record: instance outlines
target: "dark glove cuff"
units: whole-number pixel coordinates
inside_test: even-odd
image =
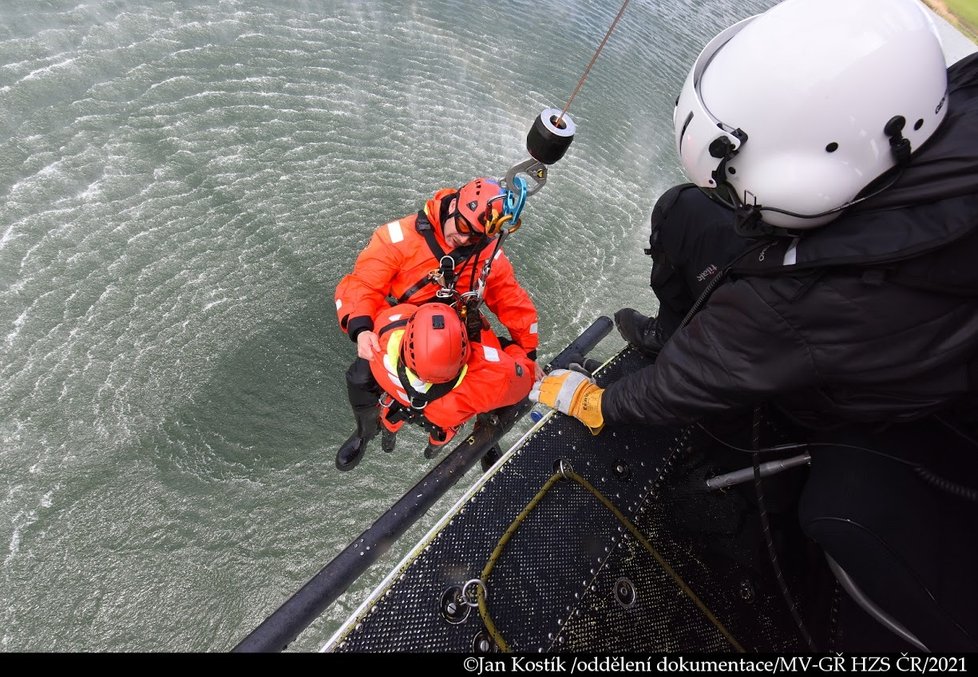
[[[348,321],[347,331],[349,336],[355,344],[358,336],[362,331],[373,330],[373,323],[372,319],[366,316],[358,316]]]

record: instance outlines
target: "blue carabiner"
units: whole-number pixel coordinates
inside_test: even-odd
[[[504,215],[511,215],[510,223],[514,223],[518,222],[526,201],[527,195],[527,184],[524,178],[516,175],[512,180],[513,188],[508,189],[504,205]],[[519,197],[515,196],[514,188],[519,190]]]

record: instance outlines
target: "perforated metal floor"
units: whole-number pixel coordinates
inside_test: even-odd
[[[350,624],[328,650],[347,652],[479,652],[498,649],[479,608],[457,603],[462,586],[479,576],[504,533],[564,460],[632,521],[675,575],[671,574],[598,498],[578,483],[562,478],[543,496],[505,545],[486,583],[488,617],[511,650],[521,652],[671,652],[675,651],[730,652],[739,645],[748,651],[788,651],[800,649],[797,632],[777,587],[757,532],[756,512],[746,492],[708,492],[704,479],[723,470],[709,453],[717,444],[700,430],[609,425],[598,437],[574,420],[555,414],[510,458],[355,623]],[[643,357],[626,350],[597,374],[603,385],[646,364]],[[699,605],[681,589],[681,580],[700,601]]]

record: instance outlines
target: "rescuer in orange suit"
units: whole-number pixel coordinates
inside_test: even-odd
[[[497,246],[500,229],[507,224],[503,213],[512,193],[491,178],[476,178],[458,189],[439,189],[420,211],[378,227],[357,259],[352,272],[341,279],[334,292],[339,326],[357,345],[357,358],[346,373],[349,400],[356,420],[356,432],[342,445],[336,456],[336,468],[348,471],[360,461],[368,441],[379,432],[378,401],[382,391],[370,371],[369,360],[382,350],[373,319],[393,302],[419,304],[437,300],[455,301],[475,293],[511,335],[499,339],[504,346],[516,345],[531,361],[536,360],[538,315],[529,294],[518,283],[512,265],[503,250]],[[467,315],[469,335],[478,336],[486,321],[477,310]],[[542,370],[534,364],[534,373],[542,377]],[[393,439],[386,439],[384,446],[392,448]]]
[[[489,328],[482,330],[478,341],[470,341],[466,327],[454,308],[442,303],[430,303],[419,306],[404,303],[382,311],[374,320],[381,350],[374,353],[369,362],[374,379],[387,394],[381,400],[381,420],[387,433],[396,433],[407,420],[420,425],[429,432],[429,449],[435,449],[449,442],[461,426],[475,415],[518,403],[527,396],[535,380],[535,364],[517,344],[509,344],[504,348]]]

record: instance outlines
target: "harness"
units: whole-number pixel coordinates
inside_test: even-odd
[[[409,302],[410,297],[429,284],[440,285],[433,299],[454,306],[466,327],[469,341],[480,341],[481,331],[489,326],[479,310],[483,301],[484,291],[491,269],[492,262],[501,250],[504,239],[519,228],[521,224],[518,220],[509,228],[498,227],[494,251],[484,262],[478,275],[474,264],[471,273],[470,291],[460,294],[455,288],[459,272],[471,257],[477,263],[480,254],[488,245],[492,239],[484,237],[473,244],[457,248],[451,252],[445,253],[436,237],[434,229],[424,208],[418,212],[414,228],[425,240],[433,256],[439,263],[439,267],[420,279],[396,299],[397,303]],[[518,185],[520,192],[520,198],[510,191],[505,204],[505,211],[501,223],[512,222],[522,210],[526,194],[525,183],[521,180]]]
[[[423,236],[433,256],[439,263],[439,267],[416,282],[397,298],[397,303],[404,303],[409,302],[410,297],[429,284],[437,284],[441,287],[436,294],[436,299],[443,300],[454,296],[454,287],[458,277],[458,273],[464,266],[468,259],[474,255],[478,260],[478,255],[488,244],[489,240],[483,239],[476,243],[457,248],[446,254],[437,239],[433,227],[424,210],[419,210],[415,225],[417,232]]]

